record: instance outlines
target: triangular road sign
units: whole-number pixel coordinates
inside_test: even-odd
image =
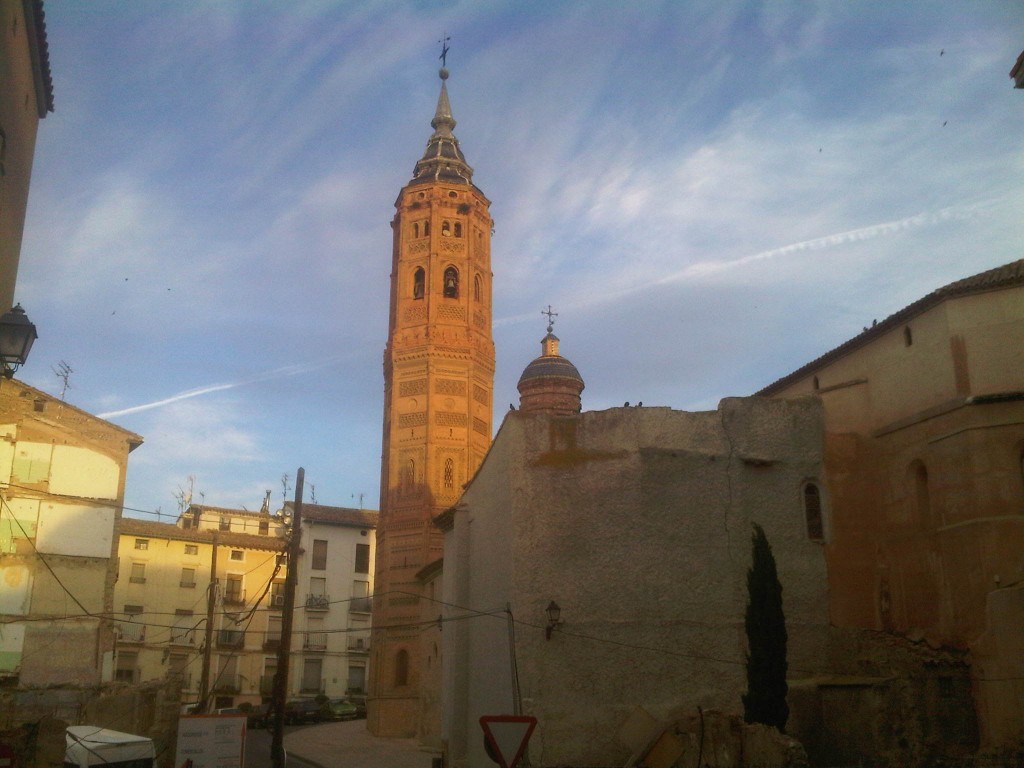
[[[525,753],[527,745],[537,723],[536,717],[530,716],[503,715],[481,716],[480,723],[484,732],[485,746],[490,746],[489,755],[503,768],[515,768]]]

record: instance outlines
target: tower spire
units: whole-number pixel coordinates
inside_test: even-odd
[[[424,154],[414,167],[412,184],[442,181],[471,185],[473,169],[469,166],[453,132],[456,122],[452,114],[446,83],[450,72],[443,66],[439,71],[441,82],[441,88],[434,116],[430,124],[435,131],[428,141]],[[447,45],[444,46],[443,56],[447,55]]]

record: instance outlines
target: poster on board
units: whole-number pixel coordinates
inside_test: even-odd
[[[244,750],[247,720],[245,716],[229,715],[183,715],[179,719],[174,768],[244,768]]]

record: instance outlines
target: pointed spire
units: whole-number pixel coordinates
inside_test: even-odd
[[[472,169],[468,164],[453,133],[456,122],[452,114],[446,84],[449,74],[445,67],[438,72],[442,83],[435,114],[431,122],[434,132],[428,142],[423,156],[415,165],[412,183],[424,183],[432,181],[442,181],[472,184]]]

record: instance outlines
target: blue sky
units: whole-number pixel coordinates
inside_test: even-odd
[[[73,368],[67,400],[145,437],[130,459],[125,503],[136,510],[176,512],[175,493],[195,477],[195,502],[257,509],[266,488],[282,499],[282,475],[302,466],[320,504],[377,507],[392,208],[431,132],[441,35],[451,36],[449,91],[459,139],[479,186],[492,201],[497,430],[525,364],[539,354],[548,303],[556,310],[561,349],[585,378],[584,409],[604,409],[629,401],[692,410],[712,409],[723,396],[748,395],[941,285],[1024,256],[1024,97],[1007,75],[1024,44],[1024,20],[1017,2],[467,2],[49,1],[45,6],[57,111],[41,122],[17,294],[41,334],[20,379],[57,395],[62,387],[53,370],[63,360]]]

